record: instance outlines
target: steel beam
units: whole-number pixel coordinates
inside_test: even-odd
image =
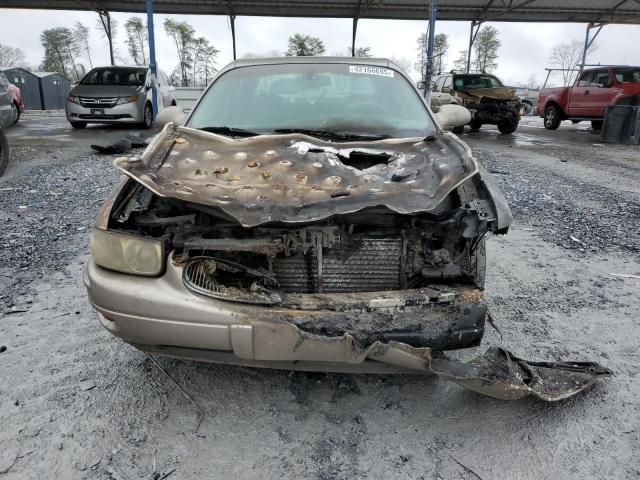
[[[467,56],[466,73],[469,73],[470,69],[471,61],[472,49],[478,33],[480,29],[483,22],[482,20],[472,20],[471,24],[469,42]]]
[[[151,85],[152,91],[152,102],[153,116],[154,122],[158,111],[157,86],[157,67],[156,62],[155,39],[154,32],[153,9],[153,0],[146,0],[146,10],[149,46],[150,68],[152,79]]]
[[[602,29],[606,24],[602,22],[598,23],[591,22],[587,26],[585,36],[585,41],[583,51],[582,60],[580,68],[581,72],[583,70],[586,63],[586,58],[589,48],[590,48]],[[591,30],[597,29],[592,37],[591,35]]]
[[[433,74],[433,52],[435,32],[435,27],[437,12],[437,0],[430,0],[429,5],[429,21],[428,26],[427,49],[427,60],[424,91],[424,95],[428,102],[430,101],[432,85],[431,86],[431,81]]]

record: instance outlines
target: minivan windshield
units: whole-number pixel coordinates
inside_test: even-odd
[[[458,90],[471,89],[494,88],[502,87],[503,85],[497,78],[491,75],[456,75],[454,79],[454,89]]]
[[[426,107],[409,81],[395,70],[377,66],[348,64],[291,64],[257,65],[232,69],[217,79],[205,93],[188,121],[190,127],[214,131],[222,127],[259,133],[286,133],[293,130],[321,131],[327,133],[373,135],[384,137],[427,137],[435,134],[437,130]]]
[[[91,70],[82,80],[79,84],[86,85],[102,85],[135,86],[143,86],[145,83],[147,68],[119,68],[99,68]]]

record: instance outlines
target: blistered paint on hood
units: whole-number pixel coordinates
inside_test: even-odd
[[[219,208],[247,227],[273,222],[297,223],[322,220],[336,214],[347,214],[368,207],[383,206],[402,214],[427,212],[435,208],[458,185],[479,171],[468,147],[453,135],[444,134],[434,139],[411,138],[361,142],[331,142],[300,134],[263,135],[242,139],[234,139],[185,127],[174,127],[169,123],[150,145],[141,158],[117,158],[114,165],[158,195]],[[367,158],[372,165],[362,170],[349,165],[355,156]]]
[[[512,88],[506,87],[498,87],[496,88],[465,89],[456,90],[459,92],[470,96],[479,97],[483,97],[500,100],[518,100],[514,93]]]

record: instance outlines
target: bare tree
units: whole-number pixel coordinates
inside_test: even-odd
[[[441,33],[434,36],[433,55],[433,71],[437,73],[441,73],[445,67],[445,58],[449,49],[448,34]],[[418,59],[414,66],[415,70],[420,73],[420,78],[424,80],[426,76],[427,48],[427,35],[424,33],[420,35],[417,41]]]
[[[405,57],[392,56],[390,59],[391,60],[399,66],[400,66],[408,75],[411,70],[413,65],[411,60]]]
[[[468,54],[468,50],[462,50],[460,51],[459,52],[459,56],[454,62],[454,69],[457,71],[462,72],[466,71],[467,62]]]
[[[0,66],[19,66],[21,67],[26,65],[26,58],[24,52],[19,48],[0,44]]]
[[[492,72],[497,66],[498,51],[501,44],[499,37],[499,32],[494,26],[486,26],[479,31],[474,44],[474,60],[473,62],[476,69],[481,72]]]
[[[323,42],[319,38],[297,33],[289,37],[288,42],[288,48],[285,54],[287,56],[319,56],[325,53],[325,47]]]
[[[532,73],[529,77],[527,81],[527,88],[532,89],[539,89],[540,87],[540,83],[539,83],[537,75]]]
[[[147,65],[147,57],[145,49],[147,44],[148,38],[147,25],[138,17],[130,17],[125,23],[126,38],[125,42],[135,65]]]
[[[116,21],[111,19],[109,12],[104,12],[100,11],[102,12],[98,12],[99,18],[96,23],[98,28],[101,30],[103,38],[107,40],[110,56],[110,61],[111,65],[115,65],[115,56],[116,56],[113,39],[117,36],[118,25]]]
[[[41,43],[45,50],[43,61],[41,67],[42,70],[58,72],[73,80],[78,80],[84,73],[85,69],[83,65],[76,62],[79,52],[74,33],[71,29],[64,27],[57,27],[52,29],[44,30],[41,34]]]
[[[373,55],[370,53],[371,47],[356,47],[354,53],[353,57],[369,58]],[[352,48],[350,46],[346,48],[347,52],[347,56],[351,56],[352,54]],[[338,55],[341,56],[343,55]]]
[[[174,79],[178,77],[178,82],[180,86],[190,86],[190,75],[194,60],[193,57],[192,45],[195,37],[195,30],[189,23],[177,21],[167,18],[164,22],[164,27],[165,31],[173,40],[175,44],[179,62],[172,76]]]
[[[551,52],[550,61],[553,66],[561,70],[564,86],[572,84],[577,73],[577,69],[579,66],[582,59],[583,49],[583,43],[575,39],[567,43],[559,44],[553,47]],[[592,45],[591,50],[596,49],[595,45]]]
[[[76,22],[75,26],[73,30],[74,36],[74,40],[76,44],[77,48],[82,56],[89,62],[91,68],[93,68],[90,45],[90,35],[89,28],[80,22]]]

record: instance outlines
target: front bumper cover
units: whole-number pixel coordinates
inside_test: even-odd
[[[214,300],[188,292],[182,282],[181,267],[170,262],[163,277],[156,278],[138,277],[110,272],[90,262],[85,272],[85,281],[91,302],[98,312],[101,324],[113,334],[143,350],[164,355],[254,366],[305,370],[395,373],[432,373],[483,394],[502,399],[516,399],[531,395],[550,401],[566,398],[588,387],[600,376],[609,375],[610,371],[594,363],[538,363],[522,360],[502,349],[491,349],[481,358],[465,363],[450,359],[426,345],[443,347],[436,342],[449,341],[448,349],[480,344],[486,308],[481,292],[471,289],[457,290],[453,288],[420,292],[378,292],[374,294],[345,294],[345,298],[332,298],[315,295],[289,297],[285,307],[273,308],[249,306]],[[409,327],[411,322],[401,322],[399,331],[389,331],[382,312],[395,312],[394,318],[421,308],[423,324],[435,327],[416,337]],[[357,329],[348,319],[356,323],[359,315],[365,315],[365,324],[379,328]]]

